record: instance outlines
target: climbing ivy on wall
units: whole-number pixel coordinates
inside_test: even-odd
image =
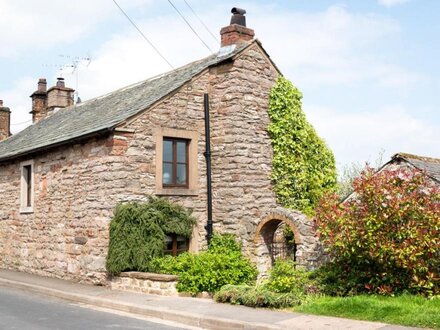
[[[313,211],[319,200],[326,191],[334,190],[336,185],[336,169],[334,155],[325,143],[317,134],[311,124],[307,122],[306,117],[302,109],[302,94],[289,80],[280,76],[271,91],[269,101],[269,116],[271,121],[268,128],[273,148],[273,162],[271,178],[273,180],[277,201],[284,207],[297,209],[308,215],[312,215]]]
[[[197,220],[191,215],[191,211],[177,204],[172,203],[162,198],[152,198],[146,203],[133,202],[117,205],[114,216],[110,223],[109,234],[109,244],[106,267],[110,274],[115,274],[125,271],[133,270],[140,271],[148,271],[149,263],[152,259],[163,255],[165,247],[165,235],[174,234],[188,238],[191,236],[192,230]]]

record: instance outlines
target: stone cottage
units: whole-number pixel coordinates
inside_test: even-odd
[[[421,156],[405,153],[397,153],[391,157],[391,160],[382,166],[379,170],[380,171],[384,169],[391,169],[404,168],[417,169],[425,172],[427,176],[431,179],[433,184],[440,186],[440,159],[428,157]]]
[[[106,280],[105,261],[109,236],[108,227],[115,207],[119,202],[148,200],[148,196],[162,196],[192,209],[198,223],[189,242],[176,237],[167,237],[167,248],[173,251],[189,249],[196,251],[206,246],[206,226],[208,218],[207,170],[206,166],[205,109],[209,112],[212,180],[212,220],[214,231],[233,233],[242,241],[245,253],[255,261],[263,272],[280,251],[276,252],[276,234],[281,224],[290,226],[295,234],[294,257],[301,264],[315,264],[319,251],[319,244],[314,236],[311,222],[299,212],[283,209],[277,205],[270,178],[272,155],[271,143],[267,131],[269,120],[267,112],[269,93],[280,73],[258,40],[253,39],[254,31],[246,27],[244,12],[234,8],[231,24],[221,30],[221,48],[218,53],[169,72],[79,104],[73,104],[73,89],[67,88],[61,78],[49,90],[45,79],[39,79],[37,90],[31,95],[33,125],[10,137],[9,126],[10,110],[0,104],[0,151],[0,267],[57,277],[104,284]]]

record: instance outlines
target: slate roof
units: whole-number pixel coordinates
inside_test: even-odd
[[[0,161],[12,159],[22,155],[60,145],[82,138],[111,130],[128,119],[146,109],[183,85],[197,75],[209,67],[220,63],[237,55],[254,42],[249,42],[238,46],[230,46],[224,47],[217,53],[169,72],[129,86],[74,106],[62,109],[45,119],[30,126],[0,143]]]
[[[435,180],[440,183],[440,159],[420,156],[404,153],[398,153],[394,155],[389,163],[402,160],[408,163],[421,170],[426,171],[427,175]]]

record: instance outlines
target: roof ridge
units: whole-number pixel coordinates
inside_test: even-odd
[[[392,159],[398,158],[409,159],[417,160],[422,161],[430,162],[435,163],[439,163],[440,165],[440,158],[436,158],[424,156],[417,155],[408,153],[400,152],[392,156]]]

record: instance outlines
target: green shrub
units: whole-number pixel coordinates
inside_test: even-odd
[[[309,215],[313,214],[313,210],[325,192],[336,190],[336,169],[334,155],[307,120],[303,111],[301,102],[302,94],[291,82],[281,76],[271,91],[269,99],[269,108],[268,113],[271,121],[268,128],[273,148],[272,172],[271,177],[274,183],[274,188],[277,200],[282,206],[299,210]]]
[[[268,281],[265,285],[267,289],[279,293],[294,293],[298,295],[311,294],[318,293],[318,287],[313,277],[313,272],[307,270],[303,267],[296,266],[294,262],[290,260],[277,260],[270,272]]]
[[[315,218],[319,233],[332,258],[332,262],[321,269],[321,280],[329,293],[346,295],[354,293],[365,292],[384,294],[391,294],[403,292],[422,293],[427,295],[438,294],[440,290],[440,191],[424,173],[414,169],[382,170],[380,173],[368,168],[353,182],[354,196],[341,204],[337,196],[326,196],[318,207]]]
[[[309,296],[317,294],[319,291],[313,276],[314,273],[306,270],[300,267],[295,267],[294,261],[278,260],[270,272],[269,279],[261,284],[256,286],[242,285],[227,285],[223,287],[214,295],[214,299],[219,302],[243,305],[251,307],[259,307],[282,308],[296,306],[307,300]]]
[[[163,258],[157,258],[152,261],[150,270],[155,272],[179,275],[179,280],[177,286],[177,290],[183,292],[188,292],[194,294],[205,291],[210,292],[216,292],[223,286],[227,284],[250,284],[254,283],[257,275],[256,267],[247,259],[241,254],[241,246],[234,239],[232,235],[221,235],[215,234],[212,239],[210,248],[198,254],[185,253],[175,257],[167,256]]]
[[[223,303],[228,303],[253,307],[283,308],[285,308],[299,305],[302,301],[301,297],[293,293],[277,293],[270,290],[263,286],[230,285],[226,285],[219,290],[214,296],[215,301]]]
[[[135,270],[138,271],[147,271],[151,260],[155,257],[163,255],[165,247],[165,235],[170,234],[175,234],[189,238],[196,222],[195,218],[191,216],[191,212],[183,207],[161,198],[150,198],[149,202],[145,203],[134,203],[121,204],[116,207],[114,216],[110,223],[110,235],[108,252],[106,264],[107,271],[111,274],[117,274],[123,271]]]

